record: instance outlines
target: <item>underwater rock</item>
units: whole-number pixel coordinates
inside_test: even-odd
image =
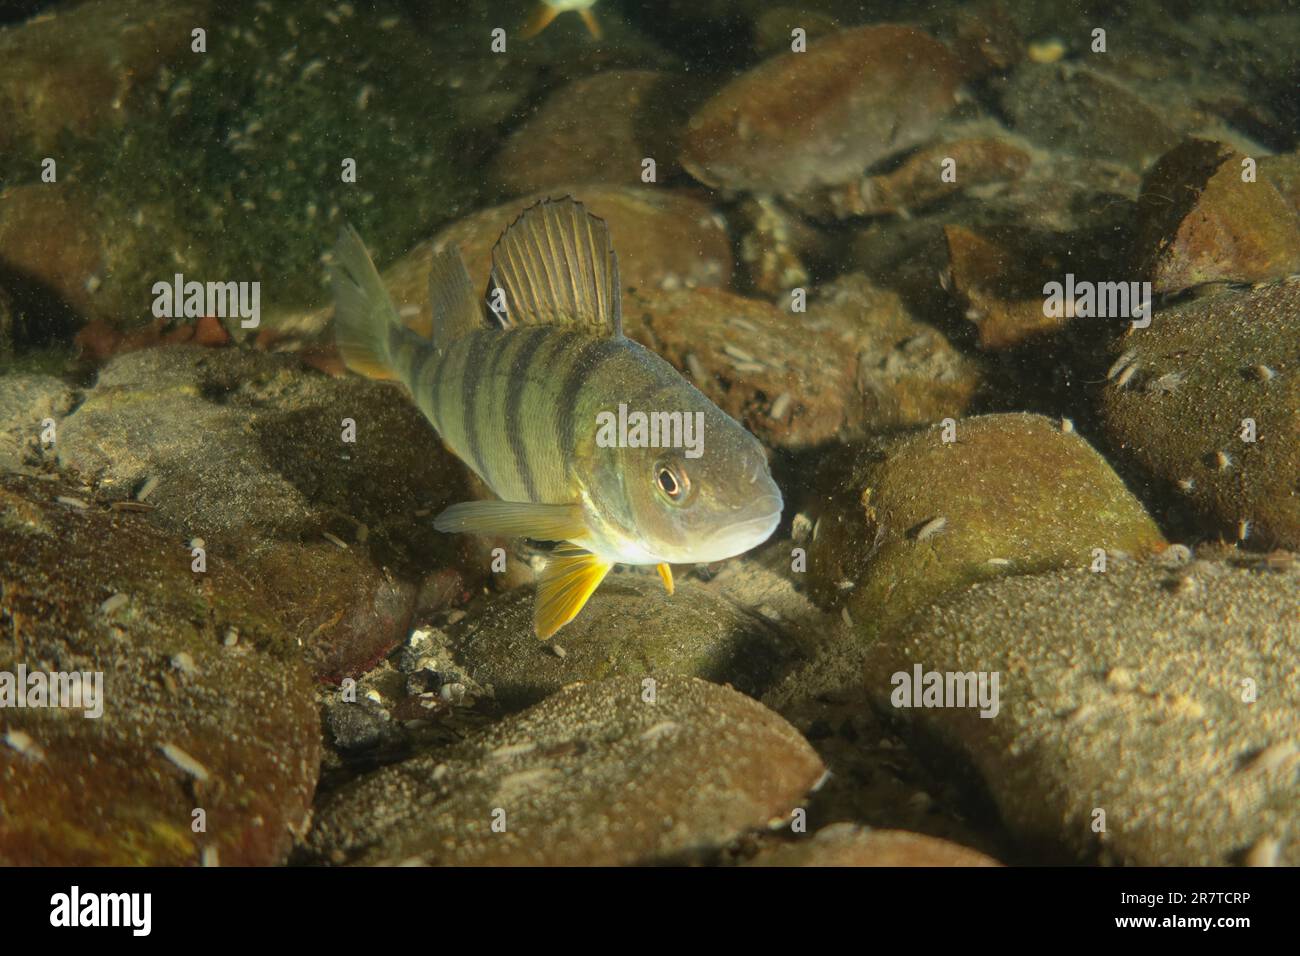
[[[0,193],[0,265],[18,281],[31,284],[50,294],[82,317],[130,317],[131,322],[150,315],[152,300],[147,287],[129,289],[116,281],[103,282],[105,277],[114,274],[131,255],[136,241],[128,229],[111,241],[111,233],[91,201],[72,183],[14,185]]]
[[[428,576],[451,568],[461,575],[461,592],[480,577],[464,541],[434,531],[431,515],[447,504],[470,497],[461,464],[444,449],[431,428],[401,390],[356,378],[332,379],[303,368],[290,358],[250,352],[180,346],[126,353],[110,361],[76,410],[59,425],[58,461],[95,481],[99,493],[124,500],[155,479],[148,519],[175,534],[202,538],[208,551],[234,561],[282,601],[287,614],[301,626],[308,657],[323,679],[357,672],[404,637],[418,586]],[[355,441],[348,441],[349,421],[355,423]]]
[[[14,343],[17,320],[14,304],[11,295],[0,285],[0,371],[7,370],[14,357]]]
[[[565,650],[562,658],[533,634],[533,587],[520,588],[491,599],[481,610],[448,629],[448,645],[454,663],[481,685],[493,687],[497,701],[510,708],[530,705],[576,680],[592,681],[617,676],[640,679],[691,676],[731,685],[752,696],[762,691],[799,656],[795,642],[777,626],[689,577],[679,575],[673,596],[666,595],[657,574],[618,573],[610,575],[579,615],[553,641]]]
[[[963,412],[978,382],[977,368],[953,349],[939,331],[910,317],[895,294],[876,288],[859,276],[848,276],[825,288],[804,313],[793,313],[770,304],[713,289],[639,293],[629,297],[624,315],[627,333],[674,364],[713,401],[771,447],[799,448],[863,434],[868,430],[923,423]]]
[[[926,835],[896,830],[877,830],[850,823],[838,823],[823,828],[807,839],[780,844],[763,852],[749,863],[754,866],[805,867],[970,867],[1000,866],[997,861],[974,850]]]
[[[1280,155],[1263,157],[1258,164],[1259,174],[1271,183],[1300,217],[1300,152]]]
[[[980,348],[995,351],[1016,346],[1033,338],[1058,331],[1073,321],[1068,309],[1058,316],[1046,315],[1043,277],[1050,274],[1045,250],[1033,248],[1033,240],[1018,233],[1013,239],[998,231],[982,233],[954,224],[945,227],[949,258],[947,277],[951,292],[964,305],[966,318],[976,325]]]
[[[573,82],[555,90],[537,110],[507,138],[491,164],[489,176],[509,194],[528,194],[571,183],[603,183],[633,187],[643,185],[643,159],[654,159],[656,181],[663,182],[681,171],[677,163],[677,132],[685,122],[689,107],[680,93],[680,78],[650,70],[605,71]]]
[[[1009,139],[986,137],[948,141],[925,147],[910,155],[897,168],[836,189],[824,198],[835,218],[903,213],[945,200],[958,192],[1017,179],[1028,169],[1031,159],[1027,151]],[[954,178],[946,181],[943,175],[949,162]]]
[[[730,82],[692,116],[684,135],[682,166],[706,185],[734,190],[787,194],[855,180],[871,163],[924,141],[953,105],[960,78],[958,61],[942,43],[911,27],[884,25],[844,30],[811,44],[806,53],[781,53]]]
[[[964,74],[971,79],[995,73],[1006,73],[1033,53],[1027,47],[1015,19],[1000,0],[979,0],[954,9],[951,14],[954,35],[953,48],[962,64]]]
[[[43,422],[49,421],[56,427],[54,436],[57,441],[57,422],[73,407],[75,394],[64,382],[51,376],[35,374],[8,374],[0,376],[0,472],[15,472],[38,466],[48,459],[54,459],[54,444],[43,442]]]
[[[787,296],[794,288],[807,288],[811,274],[806,260],[814,257],[825,260],[832,249],[826,235],[769,196],[749,196],[735,208],[732,218],[733,227],[739,236],[738,251],[744,270],[744,282],[740,284],[766,298],[775,300]]]
[[[822,40],[840,31],[844,26],[830,13],[803,5],[765,6],[755,11],[752,19],[753,43],[755,50],[766,56],[790,50],[795,29],[803,30],[806,41]]]
[[[400,4],[379,0],[360,16],[352,3],[324,9],[312,0],[279,0],[269,15],[255,4],[215,4],[206,18],[176,10],[184,26],[171,34],[187,47],[176,63],[141,78],[138,106],[121,129],[78,131],[62,155],[59,184],[72,187],[68,216],[79,216],[107,258],[103,269],[89,273],[103,282],[90,314],[122,326],[151,321],[149,288],[177,272],[200,281],[259,281],[263,322],[316,305],[328,297],[320,259],[345,221],[365,235],[379,261],[387,261],[476,201],[484,134],[515,106],[498,82],[506,60],[456,22],[443,32],[441,49],[413,28]],[[539,82],[539,67],[524,69],[513,59],[510,90],[523,97]],[[190,32],[200,22],[206,31],[206,52],[189,52]],[[122,37],[117,25],[99,30],[116,44]],[[488,119],[492,98],[506,101]],[[68,59],[67,50],[53,55],[58,63]],[[430,101],[440,104],[431,118]]]
[[[1001,102],[1014,130],[1044,148],[1066,152],[1085,158],[1121,163],[1140,169],[1178,142],[1180,132],[1167,123],[1167,111],[1146,101],[1131,88],[1096,71],[1070,63],[1044,64],[1021,63],[1002,89]]]
[[[1186,141],[1162,157],[1145,177],[1139,203],[1139,224],[1135,250],[1136,267],[1157,293],[1172,293],[1210,282],[1258,282],[1300,272],[1300,219],[1293,204],[1283,197],[1266,173],[1244,182],[1246,158],[1223,144],[1194,139]]]
[[[1177,569],[1162,561],[1112,564],[1104,574],[1080,568],[981,583],[918,614],[868,658],[866,680],[880,706],[889,708],[898,673],[910,679],[919,665],[923,672],[999,674],[997,716],[982,719],[978,706],[944,706],[894,710],[917,732],[971,762],[1019,843],[1048,862],[1109,862],[1145,866],[1211,866],[1240,862],[1252,848],[1274,839],[1278,865],[1300,862],[1299,811],[1295,798],[1296,742],[1300,737],[1295,661],[1300,653],[1300,619],[1295,614],[1300,571],[1235,568],[1220,560],[1195,560]]]
[[[305,831],[320,758],[319,716],[296,640],[276,615],[273,599],[234,565],[212,556],[203,575],[195,574],[183,539],[156,530],[139,514],[107,510],[82,488],[59,481],[0,475],[0,587],[6,610],[0,625],[0,673],[73,672],[102,673],[102,717],[84,718],[81,711],[7,707],[0,714],[0,861],[6,865],[185,865],[207,860],[229,865],[267,865],[285,861],[295,836]],[[196,807],[203,810],[206,832],[194,830]]]
[[[0,29],[0,117],[0,153],[11,155],[20,150],[59,158],[60,136],[67,131],[83,136],[121,127],[139,113],[142,96],[162,66],[190,55],[191,29],[207,21],[208,0],[187,0],[161,5],[143,0],[92,0],[74,6],[60,5],[56,12]],[[41,171],[35,165],[29,175],[35,180]]]
[[[1189,301],[1155,313],[1150,328],[1132,330],[1114,345],[1114,372],[1102,390],[1101,409],[1107,434],[1120,453],[1167,483],[1205,519],[1207,533],[1243,541],[1246,546],[1300,548],[1300,378],[1296,346],[1300,339],[1300,281],[1283,281],[1248,290],[1231,290]]]
[[[322,801],[306,844],[311,857],[322,862],[363,864],[415,862],[438,865],[609,865],[675,862],[705,854],[746,831],[780,823],[822,776],[823,765],[805,741],[781,718],[736,691],[693,678],[669,677],[647,684],[632,676],[568,686],[534,707],[482,731],[452,749],[426,753],[365,776]]]
[[[854,463],[818,503],[808,550],[809,586],[820,601],[846,605],[857,640],[871,641],[943,593],[988,578],[1090,564],[1095,549],[1139,555],[1164,545],[1160,531],[1109,465],[1078,433],[1065,433],[1057,423],[1033,414],[998,414],[955,421],[952,442],[945,442],[942,425],[859,449]]]

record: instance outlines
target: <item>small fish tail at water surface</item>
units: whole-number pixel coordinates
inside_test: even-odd
[[[622,333],[618,263],[604,222],[567,198],[533,205],[504,233],[493,252],[491,288],[500,307],[489,313],[474,292],[458,251],[436,253],[429,285],[434,312],[434,334],[427,340],[403,326],[360,239],[348,229],[340,236],[334,269],[337,343],[348,368],[370,376],[400,380],[448,446],[502,499],[455,504],[437,517],[434,526],[443,531],[513,536],[564,543],[539,576],[534,630],[546,638],[574,618],[614,564],[655,565],[672,593],[671,563],[712,562],[739,554],[768,538],[779,520],[782,501],[758,441],[683,378],[672,366]],[[686,449],[676,442],[601,441],[597,421],[611,422],[628,408],[655,413],[664,424],[687,422],[698,444]]]

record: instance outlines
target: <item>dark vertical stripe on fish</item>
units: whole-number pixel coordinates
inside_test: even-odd
[[[462,417],[461,422],[465,439],[465,450],[472,468],[482,477],[490,483],[483,466],[480,434],[478,429],[476,401],[479,383],[485,369],[487,347],[496,340],[495,335],[484,332],[472,333],[472,338],[463,372],[461,402]]]
[[[532,468],[526,451],[521,412],[529,367],[541,347],[551,336],[546,326],[515,334],[527,335],[527,339],[514,357],[509,370],[505,410],[505,426],[517,473],[530,501],[539,501],[538,493]]]
[[[593,376],[602,364],[616,356],[627,347],[623,338],[602,338],[582,344],[579,352],[564,380],[557,397],[557,402],[560,408],[559,437],[566,461],[572,464],[577,444],[577,399],[583,384]]]
[[[440,351],[430,345],[413,372],[407,383],[419,406],[441,434],[442,428],[441,421],[438,414],[437,385],[444,370],[449,349]]]

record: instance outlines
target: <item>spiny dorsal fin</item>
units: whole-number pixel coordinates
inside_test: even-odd
[[[582,204],[568,197],[558,200],[544,200],[527,209],[503,234],[493,251],[492,284],[504,293],[508,315],[498,317],[507,325],[569,325],[599,336],[621,336],[621,292],[617,261],[605,221],[588,213]]]
[[[484,313],[480,302],[474,292],[472,284],[458,248],[452,247],[433,254],[429,282],[429,288],[433,319],[431,336],[434,347],[441,350],[460,337],[484,326]]]

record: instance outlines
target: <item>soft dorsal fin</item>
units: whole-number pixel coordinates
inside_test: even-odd
[[[507,315],[497,317],[505,325],[569,325],[599,336],[621,336],[621,292],[617,261],[604,220],[589,214],[581,203],[567,197],[559,200],[544,200],[524,211],[499,239],[492,256],[492,284],[504,293]]]
[[[484,327],[484,313],[481,302],[476,296],[466,268],[458,249],[454,247],[433,253],[429,282],[429,288],[432,313],[432,341],[436,349],[444,349],[453,341],[473,331]]]

